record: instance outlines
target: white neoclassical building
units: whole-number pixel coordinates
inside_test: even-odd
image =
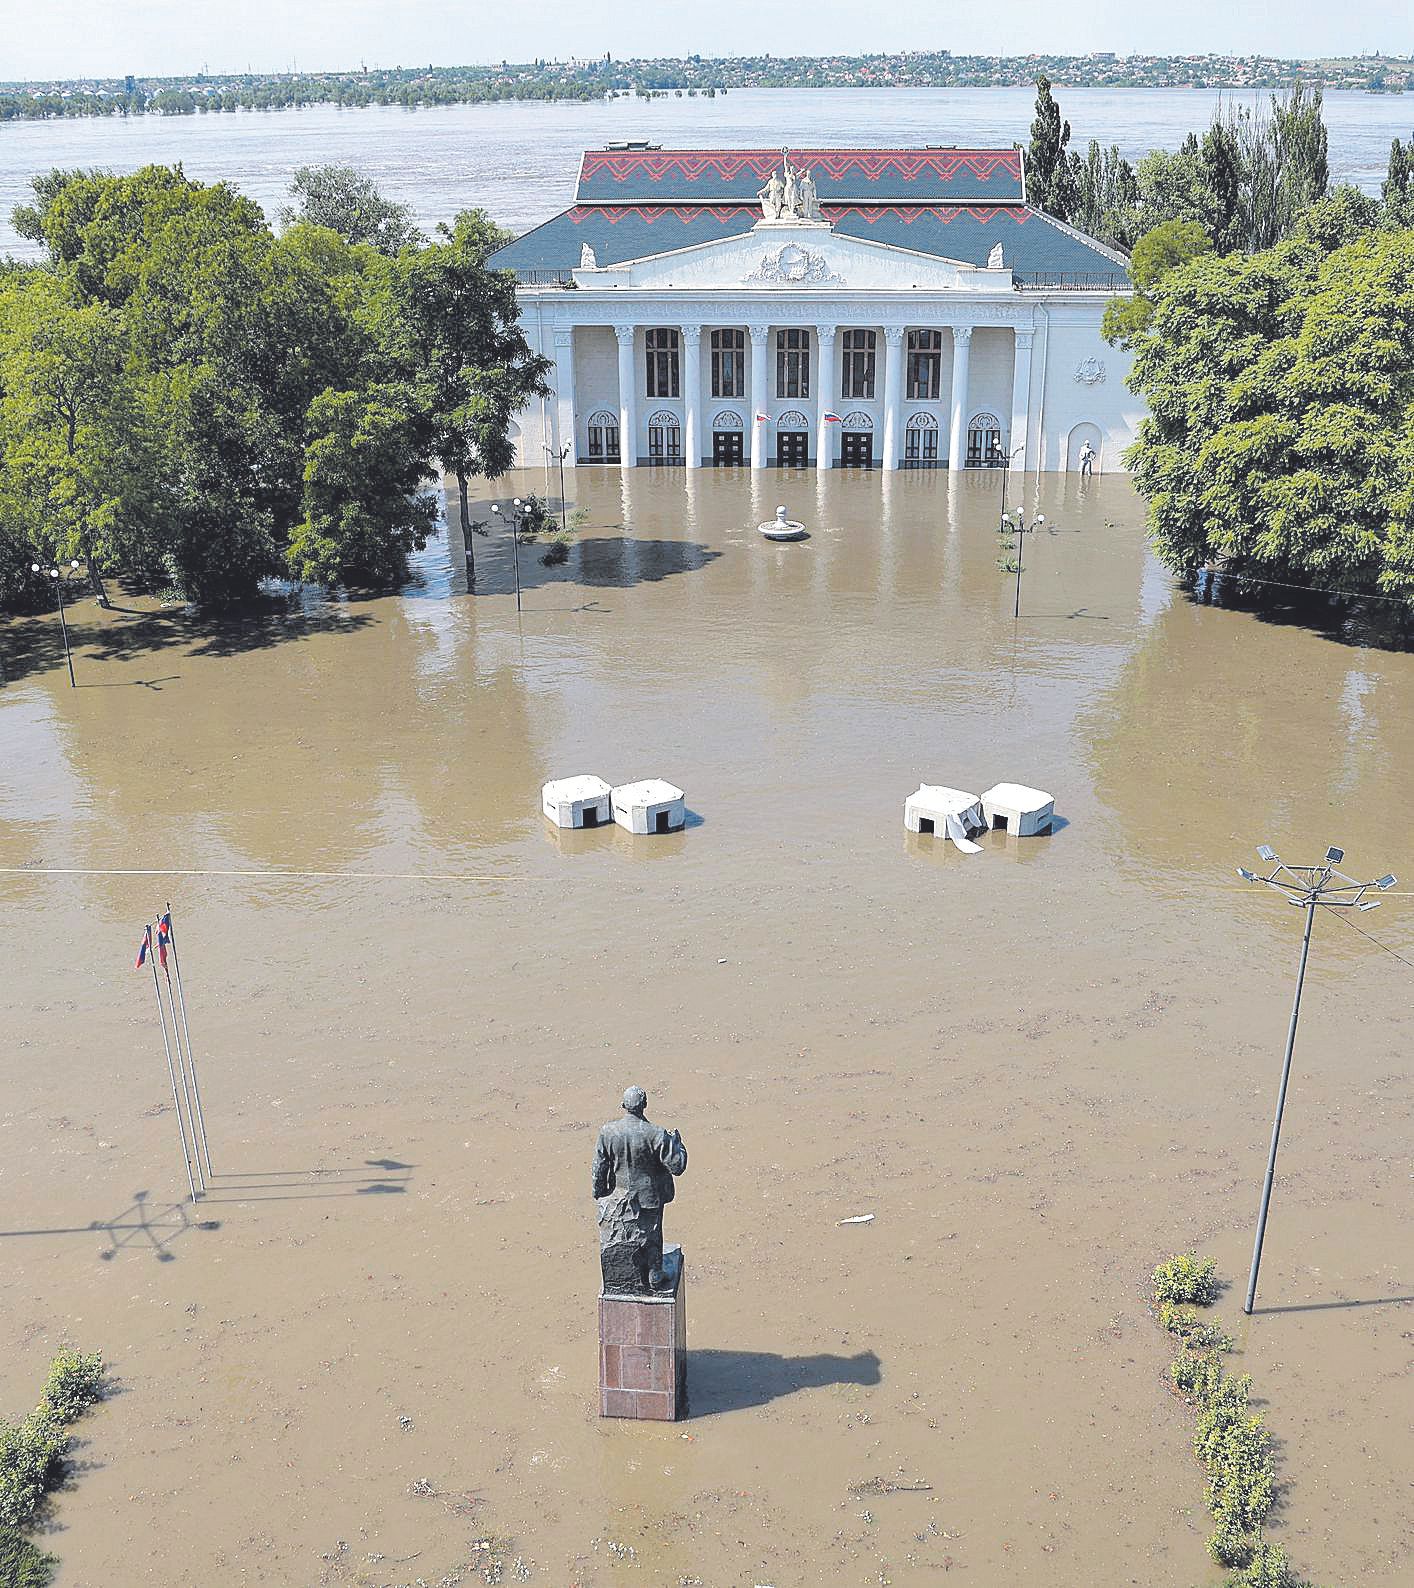
[[[1099,331],[1107,302],[1130,289],[1125,257],[1027,205],[1019,150],[910,149],[777,151],[666,150],[646,145],[613,146],[583,155],[575,205],[492,255],[492,265],[516,271],[523,326],[532,347],[553,360],[552,397],[523,412],[517,423],[519,462],[527,467],[562,449],[578,465],[716,465],[919,468],[996,466],[1004,456],[1033,471],[1115,470],[1144,410],[1126,388],[1127,355],[1105,343]]]

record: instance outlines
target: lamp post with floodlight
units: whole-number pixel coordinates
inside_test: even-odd
[[[1292,905],[1303,908],[1306,916],[1293,1005],[1290,1019],[1264,1183],[1262,1191],[1244,1312],[1250,1317],[1254,1303],[1301,1002],[1316,907],[1370,911],[1381,901],[1364,898],[1371,889],[1383,891],[1395,885],[1396,878],[1389,873],[1372,882],[1361,882],[1335,869],[1345,858],[1343,849],[1330,847],[1321,866],[1289,866],[1281,862],[1269,845],[1260,845],[1256,853],[1272,869],[1264,875],[1239,866],[1238,874],[1245,881],[1262,883],[1275,889]]]
[[[76,559],[71,559],[67,569],[63,569],[57,564],[45,569],[38,563],[32,563],[31,570],[34,575],[52,580],[56,591],[62,638],[71,687],[76,687],[73,665],[66,620],[63,587],[68,577],[79,569],[81,563]]]

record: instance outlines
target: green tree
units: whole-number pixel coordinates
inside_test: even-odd
[[[1329,252],[1307,237],[1295,237],[1256,255],[1202,256],[1161,276],[1152,288],[1154,311],[1148,327],[1136,336],[1131,386],[1150,406],[1127,460],[1145,497],[1155,549],[1169,568],[1187,576],[1210,564],[1284,582],[1397,596],[1414,606],[1414,231],[1369,231]]]
[[[1221,253],[1231,252],[1242,245],[1242,201],[1245,173],[1240,136],[1233,118],[1215,115],[1199,146],[1199,164],[1207,208],[1204,224],[1216,250]]]
[[[1135,173],[1116,145],[1104,150],[1095,139],[1090,141],[1084,161],[1072,152],[1070,156],[1072,205],[1069,221],[1082,231],[1116,248],[1129,250],[1140,232],[1139,190]]]
[[[1279,178],[1279,200],[1283,235],[1288,234],[1301,213],[1327,193],[1329,185],[1328,136],[1323,119],[1323,93],[1320,86],[1310,87],[1298,79],[1284,101],[1272,97],[1272,131]]]
[[[304,480],[304,513],[285,555],[291,575],[298,580],[329,585],[344,583],[386,584],[406,578],[408,553],[423,548],[436,518],[435,500],[421,489],[426,469],[406,392],[395,389],[375,392],[324,391],[310,404]]]
[[[1414,135],[1408,144],[1403,144],[1397,136],[1392,141],[1386,176],[1382,185],[1382,196],[1386,224],[1396,227],[1414,226]]]
[[[473,475],[496,479],[510,467],[515,451],[509,434],[512,417],[533,398],[547,395],[548,359],[533,354],[519,326],[514,275],[487,269],[486,259],[509,238],[480,210],[461,213],[452,225],[439,225],[437,238],[428,248],[403,253],[397,262],[395,284],[397,328],[405,365],[417,385],[419,411],[425,420],[429,450],[458,481],[459,522],[468,547],[472,543],[468,485]]]
[[[332,229],[349,243],[364,243],[389,256],[396,255],[403,247],[416,246],[425,240],[412,221],[410,207],[384,199],[373,181],[349,166],[328,165],[297,168],[289,190],[294,203],[281,209],[279,218],[284,228],[303,222]]]
[[[1135,243],[1130,262],[1130,276],[1136,290],[1131,297],[1113,299],[1107,307],[1102,324],[1102,334],[1113,343],[1129,346],[1149,325],[1154,313],[1153,289],[1169,272],[1212,249],[1212,242],[1204,228],[1197,221],[1171,220],[1147,232]]]
[[[1063,121],[1048,78],[1043,74],[1036,79],[1037,95],[1029,145],[1025,151],[1024,162],[1027,198],[1032,205],[1063,221],[1069,220],[1074,198],[1072,171],[1066,154],[1071,135],[1070,122]]]
[[[139,566],[154,515],[155,443],[131,369],[126,327],[120,314],[101,303],[76,304],[66,282],[44,272],[15,280],[0,292],[0,514],[14,544],[25,544],[39,561],[85,559],[96,595],[106,600],[101,571]]]

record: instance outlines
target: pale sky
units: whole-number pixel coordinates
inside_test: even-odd
[[[152,0],[0,0],[0,80],[92,75],[212,73],[478,62],[602,54],[625,56],[854,53],[875,50],[951,48],[955,53],[1024,54],[1031,52],[1257,53],[1290,57],[1380,50],[1394,55],[1414,51],[1414,26],[1404,8],[1379,0],[1281,0],[1237,5],[1208,0],[1161,6],[1111,0],[1060,6],[1055,0],[1011,0],[1004,5],[948,0],[551,0]]]

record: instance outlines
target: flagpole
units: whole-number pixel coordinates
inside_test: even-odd
[[[151,950],[151,927],[149,923],[146,940],[151,966],[168,1069],[186,1169],[193,1203],[199,1200],[192,1172],[191,1157],[188,1151],[186,1127],[183,1120],[175,1070],[167,1030],[166,1014],[163,1006],[156,962]]]
[[[214,1178],[210,1158],[199,1087],[198,1072],[191,1046],[179,959],[175,939],[175,930],[172,918],[172,908],[169,900],[166,906],[168,925],[168,933],[176,979],[176,985],[181,1017],[181,1028],[186,1047],[187,1063],[190,1070],[195,1103],[195,1121],[199,1134],[201,1150],[205,1157],[205,1178],[209,1181]]]
[[[192,1156],[195,1162],[197,1182],[204,1192],[207,1184],[202,1165],[199,1146],[199,1134],[188,1071],[188,1067],[179,1029],[177,1008],[170,968],[163,966],[163,976],[166,982],[167,1006],[170,1012],[173,1039],[176,1047],[178,1070],[180,1074],[182,1092],[186,1105],[186,1113],[192,1144]]]

